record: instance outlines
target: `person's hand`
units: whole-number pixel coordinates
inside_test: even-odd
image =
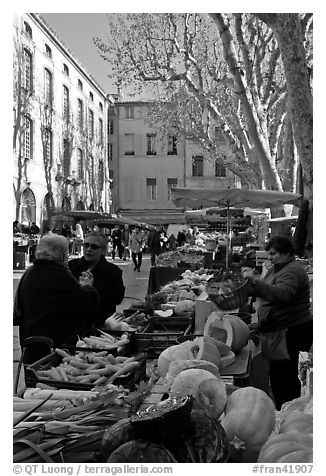
[[[79,282],[81,286],[91,286],[93,285],[94,279],[92,273],[89,271],[84,271],[79,278]]]
[[[241,271],[243,277],[248,279],[253,280],[256,275],[256,273],[254,269],[249,267],[243,267],[242,266]]]

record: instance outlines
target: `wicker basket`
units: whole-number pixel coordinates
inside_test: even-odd
[[[223,310],[232,310],[238,308],[242,306],[247,302],[248,297],[249,283],[246,279],[239,287],[232,290],[232,293],[224,294],[219,294],[220,281],[213,281],[208,284],[206,289],[207,293],[210,298],[216,305],[218,307]]]

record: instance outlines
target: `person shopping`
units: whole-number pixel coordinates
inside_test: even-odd
[[[295,259],[293,243],[291,239],[282,235],[276,235],[266,243],[265,248],[268,253],[271,266],[262,279],[252,268],[242,267],[242,275],[247,278],[251,284],[251,294],[259,299],[258,316],[258,328],[261,334],[262,355],[269,360],[270,369],[269,374],[271,388],[277,410],[281,409],[282,404],[299,397],[301,393],[301,386],[298,376],[298,357],[300,351],[309,351],[312,345],[313,335],[313,324],[310,306],[310,292],[309,279],[302,265]],[[270,342],[277,331],[277,336],[282,336],[280,331],[284,331],[285,337],[285,342],[281,349],[275,349],[268,356],[263,343],[267,338]],[[284,355],[281,360],[274,360],[282,357],[276,354],[281,350],[289,355]]]
[[[122,270],[114,264],[109,262],[105,259],[105,255],[107,246],[107,241],[104,235],[97,231],[91,231],[85,236],[84,247],[84,253],[82,257],[77,259],[73,259],[69,261],[69,267],[72,273],[77,280],[87,277],[93,280],[93,285],[100,295],[100,299],[98,311],[92,313],[93,318],[92,323],[94,328],[103,325],[107,317],[116,311],[116,305],[120,304],[124,298],[125,290],[122,275]]]
[[[148,238],[148,244],[147,242],[148,251],[150,252],[151,256],[151,266],[155,266],[156,256],[157,256],[162,253],[162,229],[163,228],[158,225],[157,225],[154,231],[152,231]]]
[[[139,226],[136,226],[134,230],[132,232],[129,239],[129,243],[128,245],[131,251],[131,254],[134,265],[135,265],[134,270],[137,270],[139,273],[141,269],[142,259],[142,253],[145,242],[145,238],[144,234]]]
[[[19,326],[19,338],[21,347],[24,348],[24,340],[29,337],[36,336],[48,337],[52,339],[55,347],[61,347],[66,344],[74,345],[78,341],[78,336],[82,337],[90,326],[93,314],[96,313],[99,302],[99,296],[93,285],[93,279],[86,275],[78,282],[68,269],[68,240],[62,236],[49,232],[39,240],[36,251],[36,258],[33,263],[22,276],[15,295],[14,304],[14,319],[13,324]],[[48,353],[40,352],[40,348],[28,349],[24,359],[24,363],[30,363],[34,362]]]
[[[123,259],[123,253],[122,236],[122,232],[119,225],[115,225],[115,227],[112,232],[111,236],[112,246],[112,257],[113,261],[115,258],[116,250],[117,248],[119,259]]]
[[[129,242],[130,234],[129,225],[127,224],[124,225],[124,229],[122,232],[122,236],[123,254],[123,260],[129,260],[130,258],[130,253]]]

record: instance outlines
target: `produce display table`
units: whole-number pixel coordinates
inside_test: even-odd
[[[184,268],[164,267],[159,266],[155,267],[155,266],[150,268],[149,280],[148,285],[148,294],[152,294],[158,291],[161,287],[169,282],[176,280],[184,271]]]

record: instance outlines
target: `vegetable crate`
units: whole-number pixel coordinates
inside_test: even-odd
[[[75,353],[81,351],[85,351],[100,352],[107,351],[114,356],[118,356],[118,355],[122,356],[131,355],[136,352],[136,346],[135,331],[118,331],[108,330],[103,328],[104,332],[108,333],[117,340],[121,339],[124,335],[128,335],[129,343],[122,346],[111,349],[109,349],[98,347],[83,347],[78,345],[74,346],[68,344],[61,347],[67,349],[71,353]],[[98,331],[94,331],[93,335],[101,338],[101,333]]]
[[[193,328],[193,316],[187,316],[183,317],[178,316],[167,318],[160,318],[154,316],[142,333],[136,333],[136,337],[137,349],[145,352],[149,358],[157,358],[163,350],[178,343],[177,340],[179,337],[187,335],[191,333]]]
[[[52,380],[45,378],[40,378],[35,374],[39,370],[46,370],[59,365],[62,361],[62,357],[59,356],[57,352],[53,352],[25,368],[25,381],[26,387],[36,387],[37,383],[41,383],[51,387],[75,390],[90,390],[95,386],[92,384],[88,384],[76,382],[69,382],[62,380]],[[120,385],[131,390],[135,389],[135,385],[141,381],[146,379],[146,358],[144,358],[139,367],[128,375],[119,377],[114,381],[114,385],[120,386]],[[85,351],[93,351],[93,349],[89,349]]]

